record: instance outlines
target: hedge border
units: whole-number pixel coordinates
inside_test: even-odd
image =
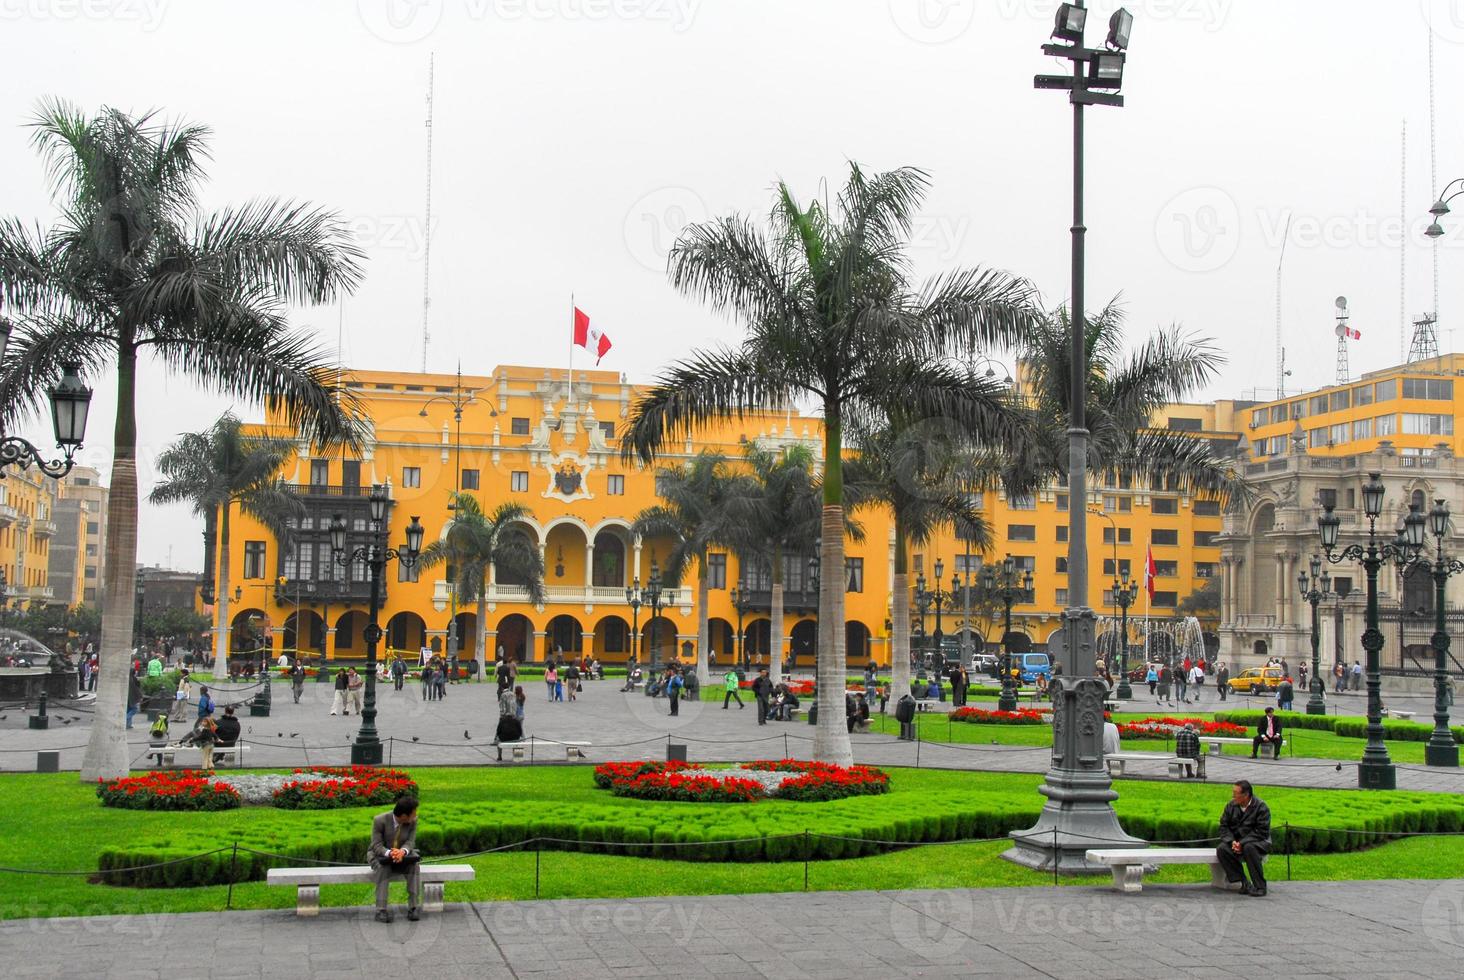
[[[1298,712],[1276,712],[1284,727],[1328,731],[1343,737],[1363,739],[1367,737],[1365,718],[1353,716],[1315,715]],[[1383,719],[1384,739],[1399,741],[1427,742],[1434,729],[1431,724],[1395,719]],[[1217,721],[1230,721],[1250,729],[1256,728],[1264,716],[1264,711],[1244,711],[1216,712],[1212,717]],[[1456,742],[1464,745],[1464,726],[1451,726],[1450,730]]]

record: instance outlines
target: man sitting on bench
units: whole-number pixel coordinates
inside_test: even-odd
[[[498,760],[502,761],[502,745],[508,743],[522,742],[524,732],[522,722],[513,714],[500,715],[493,743],[497,749]]]
[[[231,748],[236,746],[241,730],[240,722],[235,716],[235,708],[232,704],[225,707],[223,716],[216,725],[216,748]]]
[[[1201,754],[1201,747],[1193,722],[1186,722],[1182,730],[1175,733],[1174,749],[1176,757],[1182,760],[1185,777],[1197,776]]]
[[[1267,805],[1254,797],[1252,785],[1246,779],[1234,783],[1232,798],[1223,811],[1220,823],[1217,857],[1229,883],[1242,883],[1241,894],[1255,896],[1266,896],[1267,888],[1262,865],[1270,847],[1270,814]],[[1243,866],[1250,871],[1250,882],[1246,882]]]
[[[1282,724],[1280,719],[1275,716],[1275,708],[1268,706],[1265,710],[1265,714],[1258,726],[1257,734],[1253,739],[1253,746],[1252,759],[1256,758],[1260,747],[1263,743],[1272,745],[1275,757],[1279,759],[1282,740]]]
[[[394,919],[388,904],[390,882],[395,875],[404,875],[408,892],[408,921],[419,921],[422,901],[420,854],[415,848],[418,802],[414,797],[404,796],[397,801],[392,811],[378,815],[373,822],[371,840],[368,851],[368,862],[376,875],[376,921],[389,923]]]

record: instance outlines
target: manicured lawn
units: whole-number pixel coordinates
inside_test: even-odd
[[[10,812],[36,815],[0,840],[0,866],[85,871],[96,868],[100,851],[143,839],[174,839],[189,852],[201,842],[224,847],[262,822],[283,821],[304,836],[363,838],[373,809],[301,814],[254,808],[216,813],[171,814],[104,809],[74,775],[16,774],[0,779],[0,799]],[[803,887],[803,862],[692,862],[548,850],[538,856],[541,897],[620,897],[797,890]],[[454,807],[495,803],[529,811],[536,807],[623,808],[630,816],[654,809],[678,825],[709,805],[649,803],[619,798],[594,788],[587,767],[538,767],[521,769],[420,769],[412,773],[422,786],[424,831]],[[808,867],[810,889],[835,889],[1043,885],[1052,879],[999,859],[1006,842],[927,844],[857,858],[812,861]],[[226,887],[128,888],[90,883],[87,875],[20,875],[0,872],[6,897],[0,917],[208,910],[224,907]],[[1036,815],[1038,775],[894,769],[892,794],[831,804],[754,803],[806,815],[810,829],[837,832],[858,814],[891,803],[917,810],[923,801],[966,797],[976,803],[1005,802]],[[1292,860],[1294,876],[1324,879],[1453,876],[1464,866],[1464,836],[1407,839],[1349,853],[1296,855]],[[1119,781],[1119,816],[1157,819],[1155,838],[1179,836],[1198,823],[1208,827],[1228,796],[1228,786]],[[1287,820],[1363,822],[1388,800],[1433,802],[1426,794],[1360,794],[1355,791],[1267,790],[1278,828]],[[453,900],[531,898],[534,894],[535,854],[511,852],[470,858],[479,880],[449,889]],[[246,880],[233,887],[233,907],[288,907],[294,892]],[[369,903],[370,886],[339,886],[325,890],[325,905]],[[1204,868],[1165,869],[1158,881],[1205,881]],[[1284,856],[1271,859],[1272,878],[1284,878]],[[1439,795],[1437,804],[1462,805]]]

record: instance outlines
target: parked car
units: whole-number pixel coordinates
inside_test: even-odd
[[[1283,671],[1281,667],[1269,667],[1250,668],[1231,678],[1229,684],[1231,690],[1240,693],[1261,693],[1275,691],[1283,679]]]
[[[996,654],[982,653],[973,655],[970,672],[974,674],[981,673],[995,678],[999,676],[1000,657]]]
[[[1023,653],[1012,655],[1012,669],[1017,679],[1023,683],[1034,683],[1040,675],[1050,681],[1052,669],[1050,659],[1047,653]]]

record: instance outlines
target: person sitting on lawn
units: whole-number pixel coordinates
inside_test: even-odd
[[[1252,759],[1256,758],[1261,744],[1273,745],[1274,757],[1279,757],[1282,740],[1282,721],[1276,716],[1274,707],[1266,706],[1265,714],[1258,726],[1257,734],[1253,739],[1253,746]]]
[[[1263,862],[1270,848],[1270,813],[1266,804],[1255,797],[1250,781],[1240,780],[1233,785],[1232,799],[1225,807],[1220,821],[1217,857],[1229,883],[1241,883],[1241,894],[1263,897],[1268,892],[1263,870]],[[1243,865],[1250,873],[1250,882],[1246,881]]]
[[[1198,775],[1201,746],[1193,722],[1186,722],[1183,728],[1175,734],[1174,750],[1177,758],[1195,761],[1193,765],[1185,764],[1184,769],[1186,776]]]

